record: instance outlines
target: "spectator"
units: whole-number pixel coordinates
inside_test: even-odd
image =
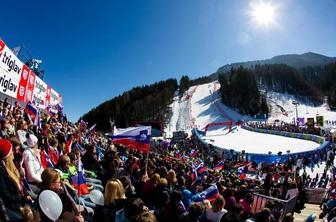
[[[36,136],[32,134],[29,134],[27,138],[27,148],[23,153],[23,160],[27,178],[30,185],[35,186],[39,184],[42,180],[41,179],[41,175],[44,169],[43,168],[41,164],[40,153],[38,149],[38,140]]]
[[[105,200],[104,220],[105,221],[114,221],[116,212],[124,208],[126,203],[126,199],[125,192],[123,185],[118,179],[113,179],[112,177],[106,184],[105,189],[104,202]]]
[[[219,222],[222,216],[226,213],[227,213],[227,210],[224,209],[225,201],[224,197],[220,195],[214,200],[212,204],[212,208],[206,210],[206,217],[209,222]]]

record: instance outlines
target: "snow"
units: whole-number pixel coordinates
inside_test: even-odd
[[[191,127],[196,127],[199,129],[204,130],[209,123],[227,122],[231,121],[236,122],[239,120],[252,120],[252,117],[242,115],[230,108],[222,104],[219,91],[220,87],[218,80],[210,83],[194,86],[189,89],[180,100],[176,96],[171,106],[173,114],[167,127],[167,135],[172,135],[172,131],[179,130],[190,131]],[[270,151],[274,154],[280,152],[285,153],[289,150],[294,153],[312,150],[318,148],[320,144],[310,141],[248,131],[238,127],[232,132],[229,131],[227,126],[208,127],[207,135],[203,138],[207,141],[219,147],[231,149],[238,151],[244,150],[250,153],[261,153],[266,154]],[[277,119],[281,121],[292,122],[296,115],[295,111],[295,107],[292,103],[296,98],[291,95],[271,92],[267,92],[267,100],[271,107],[270,117],[267,121],[273,121]],[[324,116],[324,120],[336,121],[336,113],[328,110],[328,107],[324,104],[318,107],[314,107],[308,104],[299,103],[298,108],[298,117],[316,117],[316,114]],[[288,116],[283,115],[280,106],[288,113]]]
[[[249,153],[267,154],[270,150],[273,154],[277,154],[280,151],[285,154],[289,149],[292,153],[296,152],[300,152],[312,150],[320,146],[318,144],[312,141],[290,138],[281,136],[258,133],[239,128],[225,135],[217,136],[208,136],[204,139],[210,139],[214,140],[214,145],[225,148],[229,149],[233,149],[237,151],[245,150],[248,154]]]
[[[289,123],[293,123],[296,116],[296,109],[292,102],[298,100],[292,95],[273,92],[267,92],[267,101],[271,106],[271,117],[267,120],[272,122],[277,119]],[[306,104],[302,102],[298,101],[300,103],[297,107],[298,113],[298,117],[310,118],[314,118],[319,115],[320,116],[324,116],[324,120],[336,121],[336,113],[328,110],[327,104],[325,103],[320,106],[316,107],[310,104]],[[288,117],[282,114],[282,112],[279,106],[280,106],[288,113]]]

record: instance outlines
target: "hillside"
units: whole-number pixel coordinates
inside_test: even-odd
[[[324,104],[334,110],[336,106],[336,62],[328,63],[336,61],[336,57],[329,57],[313,53],[307,53],[300,55],[280,55],[267,60],[253,61],[242,63],[236,63],[219,68],[216,74],[217,79],[219,74],[224,74],[215,85],[219,85],[216,90],[221,99],[217,100],[216,104],[222,104],[226,107],[244,114],[253,116],[257,114],[263,115],[268,113],[267,106],[270,107],[271,117],[277,109],[277,105],[272,109],[272,101],[268,98],[266,99],[264,93],[271,92],[283,94],[291,94],[295,100],[301,100],[303,104],[312,104],[312,106],[321,106],[326,97],[329,104]],[[192,113],[196,110],[191,110],[189,100],[196,89],[198,85],[207,84],[212,82],[213,75],[192,79],[185,75],[178,82],[175,78],[140,87],[136,87],[110,100],[105,102],[94,108],[79,118],[89,122],[89,125],[97,124],[97,130],[110,131],[110,119],[114,119],[116,126],[121,127],[133,126],[137,121],[154,121],[166,124],[169,122],[167,127],[169,132],[180,130],[185,130],[195,126],[197,119],[203,117],[192,117]],[[226,70],[230,70],[226,74],[222,73]],[[219,89],[223,83],[225,86]],[[249,67],[254,67],[251,69],[245,69]]]
[[[89,125],[97,124],[96,129],[102,131],[110,131],[110,121],[114,120],[116,126],[122,128],[132,126],[139,121],[145,121],[152,122],[150,121],[165,122],[169,115],[169,105],[172,101],[174,94],[177,89],[177,83],[176,79],[170,79],[158,82],[153,84],[140,87],[136,87],[110,100],[105,102],[94,108],[80,118],[89,123]]]
[[[336,61],[336,57],[330,57],[315,53],[311,52],[307,52],[309,53],[299,54],[291,54],[275,56],[269,59],[252,61],[234,63],[225,65],[221,67],[217,70],[217,73],[221,73],[230,71],[232,68],[236,69],[241,66],[245,68],[252,68],[256,65],[269,64],[285,64],[289,66],[293,67],[297,69],[302,68],[308,66],[319,66],[328,64]]]
[[[236,110],[229,107],[222,103],[220,92],[221,86],[218,81],[192,86],[185,92],[181,99],[176,98],[170,107],[173,114],[165,126],[165,129],[168,137],[172,136],[172,132],[177,130],[190,131],[191,127],[196,127],[204,131],[207,125],[213,123],[219,123],[242,120],[246,121],[255,119],[253,117],[241,114]],[[324,103],[320,106],[316,106],[312,103],[304,100],[297,100],[296,96],[288,94],[269,91],[265,93],[270,112],[267,120],[272,122],[276,120],[292,123],[296,115],[296,109],[293,104],[293,100],[299,102],[298,108],[298,117],[313,118],[318,115],[323,116],[325,121],[336,121],[336,112],[330,111],[328,106]],[[209,128],[208,135],[217,135],[225,133],[227,127],[221,126],[214,126]],[[327,128],[332,126],[327,124]]]

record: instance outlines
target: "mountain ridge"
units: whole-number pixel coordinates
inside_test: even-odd
[[[312,52],[305,52],[307,53],[299,54],[288,54],[273,56],[272,58],[268,59],[261,60],[257,60],[227,64],[218,68],[218,70],[213,74],[209,76],[211,76],[217,73],[221,73],[230,71],[232,67],[233,68],[239,68],[237,67],[242,66],[245,68],[251,68],[256,65],[265,64],[285,64],[293,67],[297,69],[302,68],[308,66],[319,66],[328,64],[336,61],[336,57],[331,57],[316,53]]]

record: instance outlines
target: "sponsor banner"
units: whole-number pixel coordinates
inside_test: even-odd
[[[25,102],[31,102],[33,99],[33,95],[35,83],[35,80],[36,76],[34,72],[30,71],[29,74],[28,82],[27,86]]]
[[[33,97],[32,101],[38,108],[45,109],[46,107],[46,101],[47,87],[48,87],[46,83],[41,80],[37,75],[35,79],[35,84],[33,93]]]
[[[310,127],[314,127],[314,118],[307,118],[307,126]]]
[[[18,88],[17,96],[17,100],[20,101],[24,102],[25,100],[27,84],[28,84],[29,72],[30,72],[29,68],[25,65],[23,65],[22,72],[21,71],[21,76]]]
[[[51,89],[50,96],[50,105],[53,106],[54,106],[59,103],[59,95],[55,90]]]
[[[46,104],[46,106],[49,106],[50,105],[51,93],[51,88],[48,84],[46,94],[46,100],[45,98]]]
[[[60,94],[59,94],[38,77],[27,66],[22,63],[11,49],[7,47],[5,43],[0,39],[0,92],[8,96],[15,98],[19,101],[28,102],[30,101],[35,103],[37,107],[45,109],[47,104],[52,103],[56,105],[62,102],[62,98]]]
[[[5,43],[0,39],[0,54],[2,52],[5,47]]]
[[[0,92],[1,92],[9,96],[16,98],[17,94],[18,86],[20,80],[23,64],[13,53],[1,40],[0,47],[1,47],[0,52],[1,50],[0,57]]]
[[[62,104],[62,95],[60,93],[58,99],[58,104]]]
[[[297,124],[301,126],[304,126],[305,122],[305,118],[303,117],[298,117],[297,120]]]
[[[323,127],[324,125],[324,116],[316,116],[316,122],[318,126]]]

